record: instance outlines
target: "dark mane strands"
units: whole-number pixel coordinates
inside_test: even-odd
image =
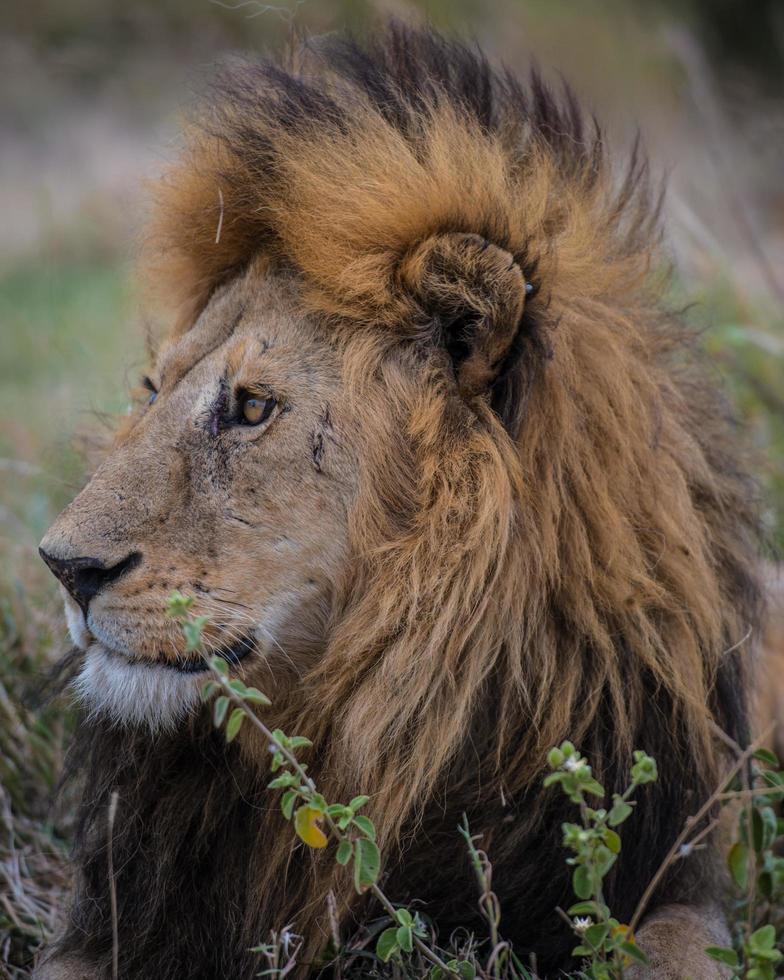
[[[585,121],[571,92],[556,98],[535,73],[525,89],[511,74],[494,72],[479,52],[428,31],[393,25],[365,46],[334,38],[306,45],[295,68],[263,63],[232,67],[220,77],[205,119],[192,131],[183,159],[160,185],[150,236],[150,285],[176,311],[178,332],[187,331],[214,289],[263,251],[300,275],[306,302],[345,353],[369,422],[390,410],[386,379],[412,378],[397,455],[366,476],[357,516],[357,561],[321,664],[280,710],[279,725],[314,739],[310,768],[328,799],[369,792],[395,900],[424,899],[444,933],[459,923],[479,928],[468,860],[455,826],[464,810],[493,860],[505,934],[521,953],[534,948],[544,974],[568,967],[572,939],[552,910],[570,903],[570,885],[558,828],[573,810],[540,786],[547,748],[567,736],[588,753],[609,790],[621,788],[633,746],[644,748],[659,760],[661,780],[647,790],[629,824],[630,845],[608,881],[607,902],[625,922],[678,831],[720,777],[711,726],[715,720],[737,739],[746,737],[745,654],[736,645],[758,617],[758,526],[753,495],[724,406],[695,363],[684,326],[664,309],[650,270],[655,267],[659,203],[651,200],[645,159],[636,145],[620,185],[614,180],[599,127]],[[194,723],[194,733],[154,746],[102,725],[83,728],[85,801],[78,851],[82,872],[66,946],[109,962],[111,943],[104,844],[110,789],[121,789],[115,833],[122,977],[249,979],[259,967],[247,949],[291,921],[316,950],[326,939],[326,893],[334,888],[346,917],[364,910],[330,859],[297,850],[252,764]],[[536,288],[489,402],[459,403],[426,360],[431,328],[395,276],[402,258],[430,235],[450,231],[476,233],[512,253]],[[658,898],[684,901],[711,888],[712,858],[702,851],[677,865]]]

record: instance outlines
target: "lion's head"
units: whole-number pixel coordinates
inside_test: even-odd
[[[164,344],[113,450],[81,494],[59,518],[42,543],[42,556],[61,580],[71,637],[87,652],[77,686],[88,708],[123,723],[144,722],[152,729],[171,728],[196,706],[205,663],[198,654],[186,655],[180,626],[166,615],[167,596],[175,589],[195,598],[198,612],[208,617],[205,643],[268,687],[278,674],[300,676],[308,672],[325,641],[336,584],[345,577],[349,549],[348,516],[356,491],[360,431],[345,397],[342,357],[311,317],[302,311],[294,278],[271,274],[263,262],[256,262],[235,282],[219,289],[191,331]]]
[[[494,848],[520,943],[531,945],[559,926],[551,911],[569,892],[555,834],[560,823],[538,789],[547,748],[567,736],[581,743],[610,785],[619,785],[632,746],[656,754],[662,770],[634,851],[608,887],[622,918],[715,772],[714,722],[742,738],[744,683],[740,645],[756,615],[756,519],[724,404],[701,373],[685,327],[662,306],[655,207],[637,151],[621,177],[608,164],[602,135],[586,124],[568,95],[562,106],[536,77],[529,88],[493,71],[473,52],[424,32],[394,28],[366,50],[336,39],[307,49],[295,67],[250,64],[229,69],[177,165],[165,177],[154,205],[147,266],[155,296],[171,305],[171,326],[150,370],[150,382],[91,482],[48,532],[41,552],[63,583],[72,638],[87,652],[77,684],[103,740],[93,770],[90,824],[115,780],[129,801],[128,876],[144,891],[131,848],[154,847],[141,813],[167,825],[165,889],[191,894],[192,862],[178,871],[176,837],[188,830],[165,809],[187,757],[191,781],[198,757],[186,742],[199,727],[199,667],[165,613],[166,596],[179,588],[209,620],[208,644],[272,697],[279,715],[313,740],[314,771],[331,796],[368,792],[388,866],[413,860],[409,832],[419,825],[440,836],[467,809]],[[325,912],[317,897],[333,886],[324,863],[291,865],[277,840],[287,827],[245,823],[254,872],[250,920],[224,924],[236,945],[293,916],[301,928]],[[91,947],[104,872],[86,834],[85,884],[71,944]],[[248,785],[221,811],[191,783],[211,817],[198,817],[193,834],[224,833],[248,800]],[[141,949],[163,899],[150,892],[128,912],[129,947]],[[452,909],[455,890],[425,854],[418,859],[418,886]],[[248,739],[236,764],[258,773],[267,750]],[[104,747],[122,743],[123,770]],[[238,952],[231,976],[251,969]],[[183,938],[179,965],[194,955]]]

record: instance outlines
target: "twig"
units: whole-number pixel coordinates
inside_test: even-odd
[[[288,23],[292,22],[298,8],[306,0],[296,0],[294,11],[278,5],[260,3],[260,0],[242,0],[233,5],[222,0],[209,0],[215,5],[231,11],[236,12],[248,7],[255,8],[252,12],[246,14],[246,19],[250,20],[260,16],[266,13],[272,13],[279,16]]]
[[[744,928],[748,942],[754,929],[754,913],[756,893],[756,863],[757,859],[753,848],[748,848],[747,857],[747,914]],[[741,770],[741,778],[743,782],[743,789],[741,795],[745,801],[748,832],[750,833],[753,825],[753,789],[750,784],[748,766],[744,765]],[[738,756],[743,754],[742,747],[716,724],[713,728],[718,737]],[[765,741],[775,728],[775,721],[761,738],[759,742]]]
[[[116,887],[113,862],[113,830],[118,801],[118,792],[113,790],[110,799],[108,815],[107,836],[107,852],[112,928],[112,980],[118,980],[119,949],[118,928],[118,917]]]
[[[224,693],[233,704],[242,709],[246,716],[264,737],[267,743],[284,756],[300,778],[311,792],[316,792],[316,785],[303,768],[293,752],[278,742],[272,732],[247,705],[241,697],[230,687],[228,678],[213,668],[206,656],[202,654],[209,665],[215,678],[219,683]],[[421,954],[434,965],[438,967],[448,976],[459,977],[441,958],[415,935],[412,941]],[[397,920],[397,910],[376,883],[370,886],[370,891],[395,922]],[[340,831],[329,815],[325,813],[324,817],[332,835],[338,843],[348,840],[347,836]]]
[[[682,831],[677,837],[659,868],[649,883],[639,901],[630,923],[630,932],[634,933],[648,905],[664,875],[679,856],[681,847],[685,843],[694,825],[700,822],[710,811],[724,791],[726,785],[744,766],[766,739],[775,726],[770,726],[768,730],[756,741],[744,750],[716,789],[707,799],[694,816],[688,818]],[[724,741],[728,744],[733,741],[723,731]],[[732,743],[739,749],[738,743]]]
[[[220,210],[215,239],[215,244],[219,244],[220,240],[224,216],[224,200],[221,188],[218,186],[218,193],[220,206]]]

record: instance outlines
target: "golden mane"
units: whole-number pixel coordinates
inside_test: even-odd
[[[719,777],[712,725],[744,738],[746,681],[742,643],[757,617],[757,529],[753,498],[725,406],[702,375],[688,330],[664,307],[656,212],[641,155],[633,150],[623,176],[613,172],[600,130],[584,120],[568,92],[559,101],[535,75],[527,87],[489,67],[478,53],[426,32],[393,25],[366,49],[341,39],[311,44],[290,65],[235,64],[222,75],[204,118],[191,129],[181,161],[164,177],[156,195],[146,258],[150,288],[174,313],[177,334],[187,330],[214,291],[262,253],[300,276],[307,303],[345,353],[351,393],[367,419],[362,493],[351,523],[355,563],[350,581],[335,584],[341,597],[324,657],[282,713],[281,726],[314,738],[313,767],[325,795],[337,799],[368,792],[383,852],[392,867],[433,808],[480,807],[488,847],[502,823],[495,801],[510,797],[520,805],[517,835],[539,833],[548,806],[538,787],[547,749],[567,736],[581,746],[611,787],[619,784],[632,747],[645,748],[661,762],[662,785],[650,791],[651,824],[610,890],[623,915],[703,790]],[[408,262],[425,240],[443,233],[473,233],[511,253],[534,289],[526,305],[513,358],[488,397],[462,398],[419,358],[424,312],[404,284]],[[328,863],[302,859],[302,878],[291,872],[287,826],[281,822],[259,868],[257,922],[295,922],[299,930],[325,914],[324,893],[335,886]],[[510,875],[525,892],[537,874],[531,861]],[[400,454],[383,452],[397,426]]]
[[[690,720],[686,729],[701,753],[710,754],[710,694],[721,652],[741,639],[751,626],[745,608],[738,616],[736,580],[725,581],[727,561],[752,578],[746,483],[715,465],[727,439],[723,410],[677,362],[688,332],[662,310],[656,207],[651,205],[645,165],[636,148],[620,183],[607,160],[602,133],[585,123],[568,93],[563,108],[535,75],[528,93],[510,76],[493,74],[480,56],[428,34],[393,26],[361,60],[346,41],[311,44],[288,69],[267,65],[234,66],[220,79],[206,118],[192,131],[182,160],[159,185],[149,240],[153,285],[179,312],[177,331],[186,330],[213,290],[265,251],[301,273],[309,302],[337,334],[361,332],[368,342],[356,346],[356,384],[402,339],[414,336],[421,313],[399,285],[400,269],[414,248],[434,233],[473,232],[513,253],[539,292],[529,307],[550,362],[521,400],[514,448],[493,413],[478,405],[478,423],[462,442],[449,441],[450,399],[446,392],[421,392],[411,410],[411,472],[376,459],[367,507],[376,511],[387,480],[409,485],[393,495],[407,500],[417,522],[404,530],[359,517],[369,560],[362,587],[339,624],[317,686],[325,708],[358,691],[346,722],[347,741],[369,758],[389,748],[417,715],[429,750],[396,760],[399,776],[413,800],[423,787],[412,775],[413,755],[428,787],[464,731],[481,685],[499,668],[508,678],[501,727],[521,709],[531,717],[531,731],[519,743],[523,782],[539,769],[545,749],[568,731],[582,739],[602,692],[613,699],[619,745],[629,746],[639,709],[628,657],[663,685]],[[553,625],[553,604],[574,629],[570,642]],[[384,669],[369,671],[373,650],[384,650]]]

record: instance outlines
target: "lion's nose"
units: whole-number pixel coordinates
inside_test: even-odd
[[[141,557],[140,552],[133,552],[117,563],[108,565],[100,559],[91,557],[60,557],[38,548],[41,557],[50,569],[85,613],[91,599],[107,586],[114,582],[139,564]]]

